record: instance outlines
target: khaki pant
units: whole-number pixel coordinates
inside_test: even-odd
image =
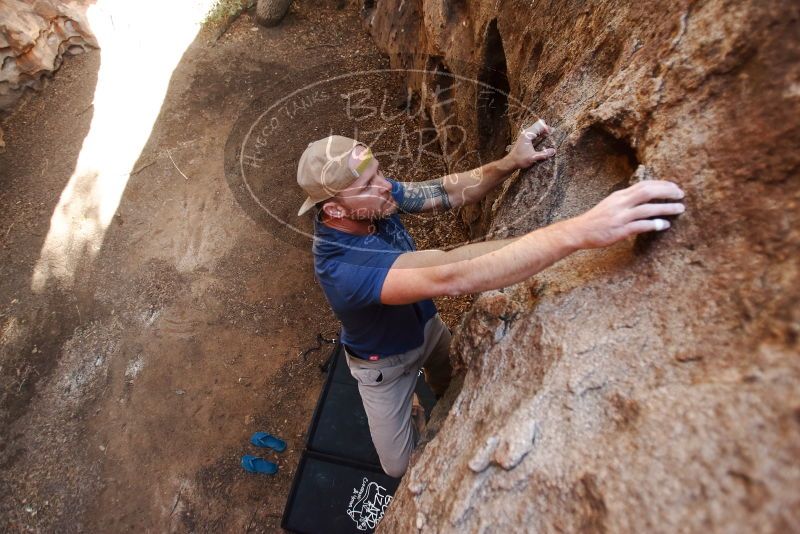
[[[412,398],[420,369],[424,370],[426,381],[437,396],[443,395],[450,382],[452,371],[449,358],[450,332],[437,313],[425,326],[424,342],[420,347],[404,353],[384,358],[374,362],[366,361],[347,354],[347,363],[353,377],[357,380],[359,391],[368,419],[371,435],[384,471],[390,476],[401,477],[406,471],[410,457],[418,439],[418,433],[411,421]]]

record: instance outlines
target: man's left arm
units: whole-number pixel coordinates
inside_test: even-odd
[[[555,154],[555,150],[551,148],[537,152],[533,145],[550,132],[550,127],[545,124],[543,120],[539,120],[531,126],[522,130],[508,154],[504,157],[475,169],[421,182],[402,182],[403,197],[398,206],[400,212],[413,213],[428,211],[439,211],[476,203],[518,169],[528,168],[536,162],[550,158]]]

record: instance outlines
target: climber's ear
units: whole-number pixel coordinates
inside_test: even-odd
[[[346,208],[344,207],[334,199],[329,199],[322,205],[322,209],[323,213],[329,217],[334,218],[341,218],[346,217],[348,212]]]

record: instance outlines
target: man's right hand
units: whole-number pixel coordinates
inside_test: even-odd
[[[663,231],[670,227],[669,221],[660,217],[680,214],[686,210],[682,202],[660,203],[651,203],[655,199],[672,200],[680,200],[684,198],[684,192],[673,182],[658,180],[645,180],[625,189],[613,193],[587,212],[569,221],[577,248],[596,248],[608,246],[633,235],[654,231]]]
[[[612,194],[586,213],[574,218],[561,221],[519,237],[504,240],[473,243],[447,251],[431,250],[408,252],[399,256],[385,278],[381,294],[381,303],[393,305],[406,304],[437,296],[466,294],[506,287],[526,279],[578,249],[603,247],[639,233],[662,230],[669,228],[669,222],[664,219],[647,219],[683,213],[684,207],[681,202],[651,203],[657,199],[681,200],[685,194],[676,184],[665,181],[648,180]]]

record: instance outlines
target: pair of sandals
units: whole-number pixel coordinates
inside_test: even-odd
[[[259,457],[248,455],[244,455],[241,459],[241,464],[244,469],[251,473],[274,475],[278,470],[278,465]],[[272,449],[279,453],[286,449],[286,443],[282,440],[265,432],[256,432],[251,437],[250,441],[254,446]]]

